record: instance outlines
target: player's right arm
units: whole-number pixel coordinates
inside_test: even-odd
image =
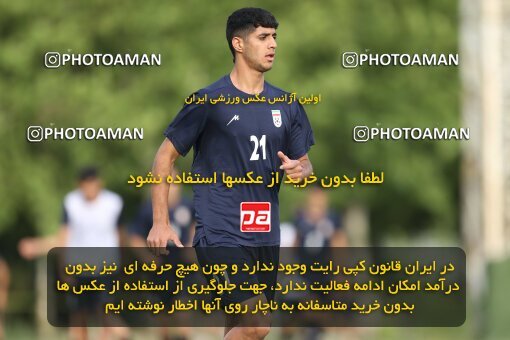
[[[183,247],[176,232],[170,226],[168,211],[168,194],[170,184],[167,183],[166,179],[172,172],[174,164],[180,154],[169,139],[165,138],[158,150],[154,162],[152,172],[155,176],[160,175],[163,180],[158,184],[154,184],[152,187],[153,225],[147,237],[147,243],[149,247],[156,255],[169,253],[165,250],[168,241],[172,241],[177,247]]]

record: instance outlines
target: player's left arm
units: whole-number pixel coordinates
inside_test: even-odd
[[[290,179],[294,180],[298,179],[299,181],[311,175],[313,171],[313,167],[307,153],[298,159],[294,160],[291,159],[281,151],[279,151],[278,155],[282,162],[280,169],[284,170],[286,174]]]

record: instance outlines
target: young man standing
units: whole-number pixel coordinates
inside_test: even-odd
[[[123,206],[123,201],[119,194],[103,188],[103,183],[97,168],[88,166],[80,170],[78,176],[78,188],[68,193],[64,198],[62,220],[60,229],[56,234],[43,237],[31,237],[21,239],[18,245],[19,253],[26,259],[30,260],[42,255],[46,255],[53,247],[66,247],[75,248],[70,253],[64,253],[67,261],[76,261],[78,257],[84,255],[75,249],[83,247],[87,248],[91,247],[105,249],[102,254],[108,254],[110,261],[121,254],[117,250],[120,245],[120,223]],[[104,315],[101,303],[105,302],[97,298],[92,299],[71,295],[69,299],[67,308],[70,312],[70,321],[69,336],[73,339],[89,339],[89,332],[86,326],[91,316]],[[106,339],[113,336],[125,339],[129,337],[129,329],[125,327],[114,327],[106,325],[102,328],[101,337]],[[94,276],[83,276],[83,280],[88,283]],[[122,324],[122,321],[118,321],[117,325]]]
[[[295,101],[259,102],[258,98],[279,98],[289,94],[264,81],[264,73],[272,69],[276,50],[276,31],[278,23],[272,14],[265,10],[256,8],[243,8],[232,13],[227,22],[227,40],[234,59],[234,67],[230,73],[211,85],[198,91],[194,96],[213,98],[240,98],[240,102],[232,105],[223,101],[200,103],[195,102],[185,105],[164,133],[166,137],[156,155],[152,172],[164,178],[171,173],[175,160],[180,156],[185,156],[193,146],[194,152],[192,171],[204,177],[212,177],[215,172],[220,180],[210,185],[198,184],[193,186],[196,217],[196,230],[193,242],[200,262],[209,260],[215,256],[207,251],[212,247],[234,247],[248,261],[262,260],[278,264],[280,238],[278,193],[280,185],[267,186],[276,172],[282,180],[284,173],[293,180],[303,179],[313,172],[307,153],[314,141],[312,130],[303,107]],[[167,253],[165,249],[167,242],[171,241],[182,247],[180,240],[169,224],[167,199],[170,185],[164,182],[153,186],[153,225],[147,239],[148,246],[158,254]],[[266,318],[259,323],[251,316],[248,324],[227,318],[224,339],[262,339],[269,333],[269,325]],[[254,177],[262,176],[264,184],[227,186],[221,180],[222,174],[238,177],[243,176],[252,171]],[[261,299],[265,301],[273,300],[274,292],[266,291],[261,296],[233,295],[226,302],[242,302],[249,305]],[[243,211],[255,207],[262,216],[260,225],[253,225],[252,211]],[[269,280],[253,275],[247,279],[255,282]],[[276,272],[268,279],[275,284]]]

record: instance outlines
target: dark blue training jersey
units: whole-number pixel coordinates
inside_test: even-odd
[[[193,200],[197,224],[193,246],[204,236],[209,244],[220,246],[260,246],[279,245],[280,241],[278,190],[280,186],[267,187],[272,181],[272,172],[279,172],[280,184],[284,179],[284,171],[280,170],[281,161],[276,153],[280,150],[291,159],[297,159],[305,155],[314,143],[313,132],[303,107],[296,101],[270,104],[266,101],[234,104],[227,104],[221,101],[213,104],[208,99],[235,97],[247,100],[255,97],[239,90],[232,84],[229,74],[195,94],[197,98],[207,95],[208,101],[204,103],[193,102],[185,105],[165,131],[164,135],[171,141],[180,155],[185,156],[193,146],[194,150],[192,173],[211,178],[215,172],[217,179],[216,184],[193,184],[194,196]],[[267,232],[241,230],[241,202],[265,202],[263,206],[269,206],[266,202],[270,203],[270,228]],[[238,177],[244,177],[253,170],[253,177],[262,176],[264,184],[234,184],[230,189],[222,180],[222,174]],[[264,91],[258,96],[268,98],[281,97],[287,93],[264,81]]]

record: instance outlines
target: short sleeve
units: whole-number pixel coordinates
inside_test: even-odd
[[[315,142],[312,129],[305,111],[302,105],[297,103],[290,109],[294,111],[293,114],[293,119],[291,124],[290,139],[289,152],[288,156],[292,159],[297,159],[305,155],[309,150],[311,146],[315,144]]]
[[[207,112],[205,104],[198,104],[194,102],[190,104],[185,104],[184,106],[167,128],[164,133],[164,134],[172,143],[181,156],[185,156],[193,146],[205,127],[207,116]]]

